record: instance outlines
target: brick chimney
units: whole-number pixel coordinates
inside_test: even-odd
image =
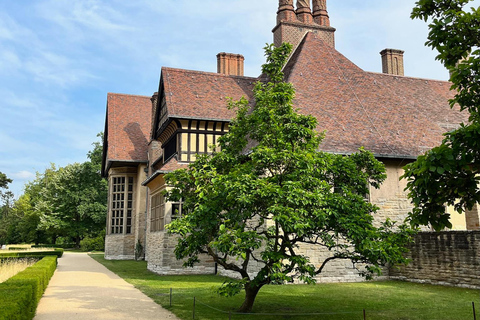
[[[386,74],[404,76],[404,63],[403,59],[404,51],[395,49],[385,49],[380,52],[382,59],[382,72]]]
[[[283,21],[296,21],[296,17],[295,10],[293,4],[293,0],[280,0],[279,5],[279,7],[277,13],[277,24],[279,24]]]
[[[154,123],[154,119],[157,108],[158,102],[158,92],[155,92],[152,96],[150,100],[151,100],[152,104],[152,124]]]
[[[309,5],[310,1],[311,0],[308,0],[308,4],[306,0],[305,3],[302,7],[298,7],[296,11],[296,16],[298,20],[302,23],[311,25],[312,23],[313,25],[313,17],[311,9]],[[300,1],[297,1],[297,6],[299,5]]]
[[[327,10],[327,5],[326,0],[313,0],[313,8],[310,6],[312,0],[307,0],[297,1],[298,8],[294,9],[293,0],[279,0],[279,5],[277,13],[277,25],[273,30],[275,46],[280,46],[283,42],[287,42],[293,45],[294,49],[299,45],[307,32],[313,32],[318,38],[323,40],[328,46],[335,47],[335,41],[334,37],[335,29],[331,27]]]
[[[217,54],[217,72],[221,74],[229,75],[242,76],[244,75],[244,58],[242,55],[222,52],[222,53]]]
[[[327,11],[326,0],[313,0],[313,16],[314,22],[318,24],[318,25],[330,27],[330,23],[329,16]]]

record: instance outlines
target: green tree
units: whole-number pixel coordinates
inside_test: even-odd
[[[451,107],[458,106],[462,110],[470,113],[469,122],[461,125],[458,129],[447,133],[441,145],[432,149],[407,166],[403,178],[407,179],[407,187],[414,206],[409,218],[413,225],[430,225],[438,231],[446,227],[451,228],[450,216],[445,209],[446,204],[452,206],[460,213],[472,208],[474,204],[480,201],[479,177],[480,169],[480,53],[480,8],[472,8],[466,11],[464,6],[472,0],[419,0],[416,4],[411,16],[429,22],[429,35],[426,44],[439,52],[436,59],[442,62],[451,73],[452,90],[456,91],[455,97],[450,100]]]
[[[86,162],[82,164],[74,163],[58,169],[49,182],[49,186],[45,191],[46,201],[53,210],[45,219],[42,223],[47,226],[53,226],[58,230],[62,230],[65,234],[62,236],[68,235],[73,239],[78,247],[82,239],[88,235],[98,233],[104,228],[106,207],[98,189],[98,175],[91,163]]]
[[[12,208],[13,204],[14,196],[12,192],[8,190],[8,186],[12,181],[4,173],[0,172],[0,245],[6,243],[10,243],[11,238],[15,233],[15,227],[17,223],[17,219],[12,214]]]
[[[202,156],[188,168],[165,175],[167,183],[172,186],[167,198],[176,201],[183,199],[185,216],[168,225],[169,232],[180,235],[175,251],[177,259],[186,259],[185,266],[192,266],[199,261],[198,254],[208,254],[223,268],[237,273],[242,280],[227,282],[220,290],[220,294],[233,295],[245,289],[245,299],[239,310],[250,312],[258,292],[264,285],[290,282],[296,277],[307,283],[313,283],[329,261],[343,259],[366,264],[363,274],[368,277],[379,273],[384,264],[404,262],[404,245],[409,242],[413,231],[405,225],[397,226],[391,221],[384,222],[375,227],[373,214],[379,209],[364,199],[370,185],[377,188],[386,177],[384,165],[377,161],[370,152],[363,150],[349,156],[335,155],[318,151],[323,135],[316,133],[317,122],[315,117],[298,114],[291,105],[295,92],[292,84],[285,82],[282,68],[291,52],[291,45],[285,44],[278,48],[266,46],[267,63],[261,69],[268,77],[268,82],[258,82],[254,89],[255,103],[253,109],[245,99],[230,103],[230,108],[236,109],[237,117],[231,121],[229,133],[220,139],[221,151],[210,156]],[[309,245],[329,250],[332,255],[316,267],[309,256],[300,253],[299,246]],[[257,274],[249,274],[249,266],[253,263],[261,266]]]
[[[88,153],[89,162],[71,164],[57,169],[53,163],[43,174],[37,173],[37,178],[26,186],[25,191],[33,208],[34,213],[25,216],[30,221],[24,221],[21,226],[31,239],[34,221],[39,221],[35,238],[39,239],[48,236],[53,244],[60,237],[66,237],[72,240],[79,246],[82,239],[88,236],[95,237],[102,234],[105,227],[107,194],[107,183],[100,175],[102,144],[99,142],[94,142],[93,150]]]
[[[38,244],[45,241],[44,232],[39,228],[40,220],[40,215],[35,211],[29,194],[23,194],[16,200],[12,210],[15,215],[20,218],[20,220],[17,227],[17,231],[22,243],[32,243]]]

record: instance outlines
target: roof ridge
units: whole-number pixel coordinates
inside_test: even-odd
[[[117,93],[109,92],[108,91],[107,96],[121,96],[138,97],[147,98],[151,99],[151,96],[141,95],[133,94]]]
[[[404,76],[392,74],[390,74],[379,72],[370,71],[366,71],[364,72],[369,73],[375,75],[387,76],[392,77],[405,78],[414,80],[429,81],[439,82],[443,83],[447,83],[451,84],[451,82],[447,80],[443,80],[427,78],[418,77],[408,76]]]
[[[200,74],[208,76],[213,76],[231,78],[252,79],[258,80],[260,78],[256,77],[243,76],[233,75],[227,75],[219,73],[213,72],[194,70],[185,69],[166,67],[162,67],[162,70],[173,72],[178,72],[189,73]]]

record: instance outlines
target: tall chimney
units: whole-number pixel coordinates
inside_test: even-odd
[[[395,49],[385,49],[380,52],[382,59],[382,72],[386,74],[404,76],[404,64],[403,57],[404,51]]]
[[[244,75],[244,58],[242,55],[222,52],[222,53],[217,54],[217,72],[221,74],[229,75],[242,76]]]
[[[328,45],[335,48],[335,36],[334,38],[335,29],[330,26],[330,22],[327,10],[327,0],[313,0],[313,7],[310,6],[312,2],[311,0],[296,0],[296,10],[294,9],[293,0],[279,0],[279,5],[277,13],[277,24],[272,31],[274,35],[274,43],[278,48],[284,41],[292,44],[294,49],[300,44],[306,33],[313,32],[317,38],[321,39]]]
[[[311,24],[313,23],[313,19],[312,12],[310,6],[310,0],[299,0],[301,1],[297,1],[297,6],[296,15],[298,20],[303,23],[307,24]]]
[[[330,27],[330,23],[329,16],[327,10],[326,0],[313,0],[313,16],[314,22],[322,26],[326,26]]]
[[[279,7],[277,13],[277,24],[279,24],[283,21],[296,21],[296,16],[293,4],[293,0],[280,0],[279,3]]]

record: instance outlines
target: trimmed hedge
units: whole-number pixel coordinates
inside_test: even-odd
[[[71,249],[76,247],[77,246],[73,243],[68,243],[66,244],[48,244],[32,245],[31,248],[56,248]]]
[[[54,273],[57,265],[57,257],[53,256],[44,257],[44,258],[32,266],[19,273],[5,282],[0,284],[0,320],[31,320],[35,315],[36,307],[46,288],[50,279]]]
[[[23,247],[8,247],[8,250],[27,250],[31,248]]]
[[[30,258],[28,257],[37,258],[42,258],[46,256],[56,256],[59,258],[63,256],[64,249],[58,248],[57,248],[53,250],[55,251],[35,251],[17,252],[13,253],[9,252],[0,252],[0,259],[3,258]]]

